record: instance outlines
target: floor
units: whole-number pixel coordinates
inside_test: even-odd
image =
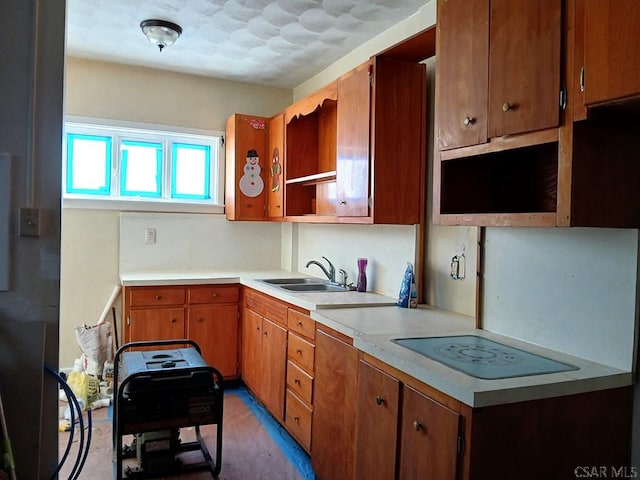
[[[222,459],[219,480],[314,480],[314,476],[308,456],[288,434],[264,409],[244,387],[236,387],[225,392],[223,424]],[[102,408],[92,411],[92,422],[90,446],[86,461],[76,476],[70,476],[78,456],[79,428],[75,430],[73,442],[59,475],[60,479],[75,478],[82,480],[105,480],[114,478],[113,463],[112,434],[110,408]],[[216,426],[212,425],[201,426],[201,433],[210,452],[215,459]],[[208,471],[202,471],[165,478],[196,480],[212,478]],[[68,444],[70,432],[61,432],[59,438],[59,447],[61,459]],[[201,461],[202,457],[199,452],[181,454],[181,460],[186,463]],[[195,437],[193,427],[180,430],[180,438],[182,442],[192,441]],[[124,437],[124,444],[130,444],[131,437]],[[135,458],[129,461],[136,466],[137,462]]]

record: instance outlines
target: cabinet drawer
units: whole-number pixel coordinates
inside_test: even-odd
[[[315,321],[311,319],[308,315],[304,314],[292,309],[288,309],[287,322],[288,329],[312,340],[315,339]]]
[[[287,365],[287,387],[309,405],[313,404],[312,403],[313,381],[313,377],[305,372],[292,362],[288,360]]]
[[[288,358],[294,363],[309,374],[313,374],[314,370],[314,356],[315,346],[311,343],[303,339],[290,331],[288,339]]]
[[[268,319],[276,322],[282,325],[286,325],[287,311],[287,307],[286,305],[259,293],[249,289],[245,289],[244,298],[244,302],[247,307],[253,311]]]
[[[129,303],[130,307],[147,306],[170,305],[180,305],[185,303],[186,296],[186,292],[184,288],[159,288],[153,287],[151,288],[133,288],[130,290]]]
[[[312,412],[295,394],[288,390],[286,400],[286,408],[285,423],[287,427],[292,434],[308,452],[310,450],[311,438],[311,432]]]
[[[211,285],[189,288],[188,297],[189,304],[221,303],[237,303],[239,299],[239,287],[235,286]]]

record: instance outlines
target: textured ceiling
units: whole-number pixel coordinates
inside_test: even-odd
[[[67,55],[137,65],[286,88],[297,86],[357,47],[419,10],[428,0],[121,0],[67,0]],[[175,44],[160,51],[145,38],[139,27],[141,21],[150,18],[168,20],[180,25],[184,31]]]

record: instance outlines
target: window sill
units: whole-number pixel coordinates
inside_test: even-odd
[[[224,214],[224,205],[220,205],[213,203],[206,204],[202,203],[190,202],[163,201],[159,200],[151,201],[143,199],[130,199],[126,200],[105,198],[101,199],[83,198],[69,198],[62,199],[62,205],[63,209],[83,209],[106,210],[115,210],[125,212],[133,211],[138,212],[158,212],[181,213],[193,213]]]

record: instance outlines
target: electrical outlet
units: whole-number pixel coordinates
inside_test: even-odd
[[[145,231],[145,244],[155,244],[156,242],[156,230],[153,228],[146,228]]]
[[[28,208],[24,207],[20,208],[19,229],[19,235],[22,236],[39,237],[40,233],[40,226],[39,209],[35,208]]]

